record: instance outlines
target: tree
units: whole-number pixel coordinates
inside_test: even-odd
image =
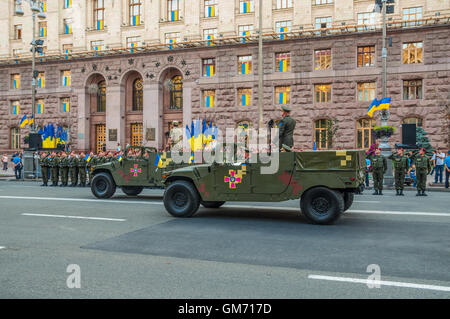
[[[421,127],[416,127],[416,145],[420,148],[425,148],[427,156],[428,155],[432,155],[433,151],[433,148],[430,143],[428,137],[425,136],[429,134]]]

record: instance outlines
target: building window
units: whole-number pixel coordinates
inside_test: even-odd
[[[332,18],[331,16],[329,17],[316,17],[315,20],[315,29],[320,29],[331,28],[332,26]],[[324,31],[317,31],[316,34],[326,34],[326,32]]]
[[[276,72],[290,72],[291,68],[291,54],[289,53],[276,53],[275,56],[275,64]]]
[[[281,9],[292,8],[292,0],[277,0],[276,7],[276,9]]]
[[[17,10],[22,9],[23,12],[23,8],[21,4],[21,3],[18,2],[18,0],[14,0],[14,14]]]
[[[375,12],[368,12],[364,13],[358,13],[358,25],[365,25],[362,27],[358,27],[358,31],[362,31],[375,30]]]
[[[20,89],[20,74],[12,74],[11,77],[11,88],[14,89]]]
[[[17,127],[15,127],[10,129],[10,148],[13,149],[20,149],[20,139],[21,141],[20,129]]]
[[[180,0],[168,0],[167,5],[168,12],[167,15],[167,19],[170,21],[177,21],[179,20],[180,6]]]
[[[202,62],[202,75],[205,77],[210,77],[215,75],[215,59],[213,58],[209,58],[207,59],[203,59]]]
[[[91,50],[96,51],[100,51],[104,50],[105,46],[104,48],[104,41],[102,40],[98,40],[100,41],[91,41]]]
[[[106,83],[105,81],[101,81],[98,83],[97,94],[97,112],[106,112]]]
[[[238,74],[240,74],[244,75],[252,73],[252,57],[251,55],[249,56],[239,56],[238,59]]]
[[[71,8],[72,6],[72,0],[64,0],[64,9]]]
[[[371,101],[375,99],[376,87],[376,83],[374,82],[364,82],[362,83],[358,83],[357,86],[357,98],[359,102],[366,102]]]
[[[402,124],[415,124],[417,128],[418,127],[422,127],[423,125],[423,120],[422,118],[412,117],[408,117],[410,118],[405,118],[402,122]]]
[[[275,87],[275,96],[276,100],[275,103],[281,105],[290,104],[290,93],[291,89],[290,86],[279,86]]]
[[[44,88],[45,86],[45,72],[39,72],[37,78],[37,87],[40,88]]]
[[[131,126],[131,144],[134,146],[142,146],[143,144],[143,124],[141,123],[132,123]]]
[[[141,10],[142,5],[141,0],[129,0],[129,24],[135,26],[137,26],[141,24]]]
[[[98,124],[95,126],[96,130],[96,152],[98,153],[103,151],[103,147],[106,146],[106,125],[104,124]]]
[[[331,124],[331,120],[325,119],[321,119],[316,121],[315,120],[314,131],[314,141],[316,145],[319,149],[327,149],[331,146],[332,138],[330,134]]]
[[[211,29],[205,29],[203,32],[203,36],[204,40],[214,40],[212,39],[216,38],[217,33],[217,29],[215,28]],[[209,46],[214,45],[214,41],[207,41],[207,45]]]
[[[365,46],[361,47],[358,47],[357,54],[357,63],[358,67],[374,66],[375,64],[375,46]]]
[[[165,43],[170,44],[176,43],[180,41],[180,33],[176,32],[174,33],[166,33],[165,36]],[[172,49],[173,47],[173,45],[169,45],[169,49]]]
[[[248,36],[250,36],[253,32],[253,25],[240,25],[238,28],[238,34],[243,37],[241,40],[242,43],[247,42],[249,41]]]
[[[182,76],[179,75],[175,76],[171,79],[169,90],[170,88],[170,101],[169,108],[175,110],[181,110],[182,108],[183,96],[183,87]]]
[[[139,36],[135,37],[128,37],[127,40],[127,48],[131,48],[130,52],[134,52],[134,48],[140,47],[142,45],[141,41],[141,37]]]
[[[333,2],[333,0],[313,0],[312,3],[314,5],[330,4],[334,3]]]
[[[19,40],[22,39],[22,25],[15,25],[14,28],[14,38],[15,40]]]
[[[409,43],[404,43],[403,46],[403,50],[402,54],[403,60],[403,64],[407,64],[422,63],[423,61],[423,43],[421,42],[413,42]]]
[[[61,112],[65,113],[69,113],[70,111],[70,98],[61,98],[60,100]]]
[[[38,26],[39,30],[39,37],[46,37],[47,35],[47,22],[45,21],[41,21],[43,22],[39,22]]]
[[[422,19],[422,7],[414,7],[412,8],[407,8],[403,9],[403,20],[417,20]],[[406,22],[403,24],[405,27],[418,26],[422,24],[422,21],[409,21],[411,22]]]
[[[240,13],[244,14],[246,13],[250,13],[254,12],[254,0],[240,0],[239,14]]]
[[[315,50],[314,53],[315,66],[314,70],[321,70],[330,69],[331,67],[331,49],[322,49],[320,50]]]
[[[375,124],[375,121],[371,119],[361,119],[357,121],[357,143],[356,147],[358,148],[362,148],[367,149],[372,145],[372,136],[373,128]]]
[[[285,33],[287,33],[291,32],[291,28],[292,22],[290,21],[278,21],[280,22],[276,22],[275,25],[276,33],[281,33],[280,36],[280,38],[284,38],[285,36],[284,32]]]
[[[240,88],[242,89],[238,89],[237,94],[238,101],[238,106],[247,106],[251,105],[252,91],[252,89],[250,88]]]
[[[64,26],[64,33],[67,34],[72,34],[72,19],[70,18],[68,18],[63,20]]]
[[[71,85],[71,71],[69,70],[64,70],[62,71],[61,72],[61,85],[66,87]]]
[[[94,18],[94,28],[97,30],[103,30],[104,28],[104,20],[105,16],[104,15],[105,9],[104,4],[104,0],[94,0],[93,16]]]
[[[314,86],[315,94],[315,102],[318,103],[324,103],[331,102],[331,84],[317,84]]]
[[[217,16],[217,1],[219,0],[205,0],[204,3],[204,17],[208,18]]]
[[[62,46],[63,53],[65,54],[65,59],[70,59],[71,57],[70,55],[72,51],[72,44],[66,44]]]
[[[14,115],[19,115],[20,109],[20,101],[16,100],[15,101],[11,101],[11,114]]]
[[[237,142],[241,144],[241,143],[245,145],[248,149],[249,145],[249,137],[250,133],[249,130],[251,129],[252,125],[253,124],[249,121],[245,121],[245,120],[237,123],[236,127],[237,129]],[[244,152],[239,147],[237,151],[238,152],[237,156],[239,156],[243,159],[244,154],[240,152]]]
[[[406,100],[422,99],[422,80],[418,79],[420,80],[407,80],[403,81],[403,99]]]
[[[133,83],[133,90],[132,92],[133,96],[132,111],[142,111],[143,109],[143,83],[142,79],[138,78]]]
[[[204,90],[202,93],[203,99],[202,97],[203,103],[203,107],[210,108],[214,107],[215,94],[215,90]]]
[[[38,99],[37,98],[35,106],[36,105],[35,113],[38,114],[43,114],[44,112],[44,108],[45,104],[44,99]]]

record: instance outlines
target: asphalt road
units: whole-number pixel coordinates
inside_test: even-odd
[[[384,196],[372,196],[370,191],[355,197],[355,203],[334,226],[311,226],[299,213],[297,201],[278,203],[228,203],[218,210],[201,208],[196,216],[189,219],[176,219],[167,214],[157,191],[146,190],[137,198],[128,198],[119,190],[111,200],[96,200],[88,188],[39,187],[37,183],[0,181],[0,298],[450,298],[450,193],[430,192],[428,197],[416,197],[413,192],[407,192],[405,197],[395,197],[393,191],[386,191]],[[73,270],[67,271],[68,265],[79,265],[81,288],[68,288],[67,281]],[[378,288],[369,288],[370,281],[379,270]]]

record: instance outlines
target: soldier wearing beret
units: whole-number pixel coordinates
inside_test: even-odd
[[[48,154],[45,152],[44,151],[41,155],[41,156],[39,159],[39,164],[41,168],[42,177],[43,183],[41,186],[47,186],[48,184],[48,177],[49,161]]]
[[[85,158],[86,157],[84,152],[81,152],[80,156],[78,159],[77,163],[79,175],[80,185],[78,186],[82,187],[85,187],[86,185],[86,172],[87,162]]]
[[[48,165],[49,163],[51,182],[52,180],[52,185],[50,186],[56,186],[58,185],[59,175],[58,173],[59,169],[59,158],[56,154],[55,152],[52,152],[48,160]]]
[[[384,195],[382,194],[383,186],[383,179],[385,172],[386,174],[387,166],[387,162],[385,157],[381,155],[381,149],[377,148],[375,152],[375,154],[371,159],[372,165],[371,167],[373,180],[374,182],[374,191],[373,195]]]
[[[280,108],[282,109],[282,115],[283,117],[279,124],[279,139],[280,151],[283,144],[292,148],[294,143],[293,138],[293,133],[296,125],[296,121],[292,118],[290,116],[291,109],[284,105]]]
[[[75,187],[78,183],[78,159],[74,151],[72,151],[68,159],[69,175],[70,175],[71,185],[69,186]]]
[[[425,192],[427,175],[430,173],[431,169],[431,164],[430,160],[425,154],[425,150],[426,149],[422,148],[419,150],[419,154],[416,155],[413,162],[413,169],[414,167],[416,171],[417,185],[417,192],[416,196],[428,196]]]
[[[60,187],[66,187],[68,183],[69,162],[69,160],[67,157],[67,155],[65,152],[61,152],[61,157],[59,161],[59,170],[61,178],[61,183]]]
[[[404,194],[403,193],[405,178],[406,173],[409,171],[409,166],[408,157],[404,154],[404,150],[401,146],[397,150],[397,152],[392,154],[389,158],[390,159],[394,161],[394,167],[395,173],[394,175],[395,179],[395,183],[396,195],[403,196]]]

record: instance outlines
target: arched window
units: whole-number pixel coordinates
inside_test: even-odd
[[[102,81],[98,83],[97,94],[97,112],[106,112],[106,82],[104,81]]]
[[[132,110],[135,111],[142,111],[143,109],[143,84],[142,79],[138,78],[133,83],[133,99]]]
[[[178,75],[172,78],[169,85],[170,93],[170,106],[169,104],[170,109],[180,110],[182,109],[183,93],[183,87],[182,76]]]
[[[368,149],[372,143],[373,143],[372,138],[373,127],[375,123],[374,120],[370,119],[361,119],[357,121],[357,148],[361,148]]]
[[[423,123],[423,120],[421,118],[413,117],[408,117],[403,120],[402,124],[416,124],[417,127],[422,127]]]
[[[332,123],[331,125],[331,120],[325,119],[322,119],[315,121],[314,130],[314,140],[316,144],[316,147],[320,149],[328,149],[331,145],[332,144],[331,137],[329,133]]]

